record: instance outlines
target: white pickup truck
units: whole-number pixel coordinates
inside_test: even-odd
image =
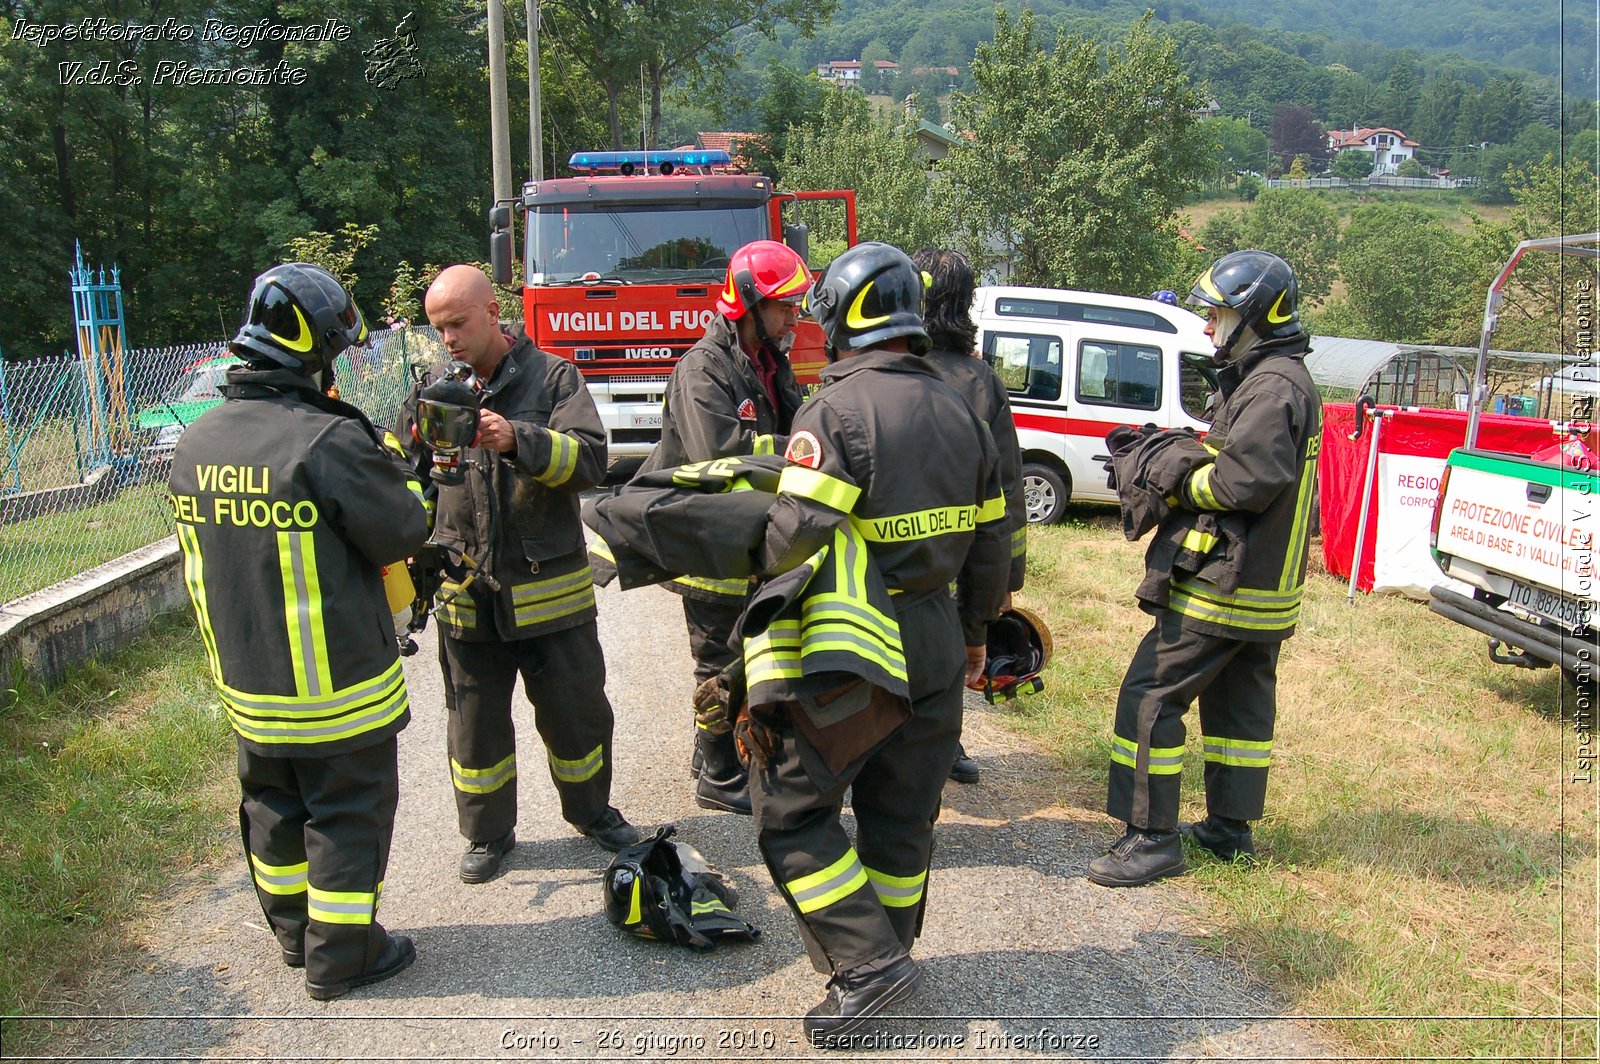
[[[1593,396],[1571,399],[1570,420],[1556,422],[1551,446],[1534,457],[1499,452],[1479,446],[1479,413],[1487,400],[1486,371],[1490,341],[1506,283],[1520,259],[1529,251],[1574,256],[1590,276],[1600,252],[1599,233],[1523,241],[1499,274],[1489,291],[1465,444],[1449,455],[1435,512],[1431,541],[1434,557],[1445,574],[1472,587],[1470,596],[1440,585],[1431,589],[1430,609],[1488,636],[1489,655],[1495,662],[1530,668],[1560,667],[1578,690],[1592,698],[1600,668],[1600,585],[1596,573],[1597,536],[1600,532],[1600,459],[1595,452]],[[1594,361],[1592,310],[1580,309],[1574,355],[1582,361]],[[1592,309],[1594,285],[1580,280],[1578,290]]]

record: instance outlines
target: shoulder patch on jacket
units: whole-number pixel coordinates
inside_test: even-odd
[[[737,410],[737,416],[742,421],[755,421],[757,418],[757,413],[755,405],[752,399],[747,398],[742,401]]]
[[[797,433],[790,439],[785,454],[786,461],[809,468],[818,468],[822,458],[822,450],[816,437],[810,431],[802,431]]]

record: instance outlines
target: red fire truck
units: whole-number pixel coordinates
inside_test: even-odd
[[[644,456],[659,439],[664,385],[674,364],[701,336],[710,321],[732,252],[754,239],[780,239],[807,258],[807,227],[794,218],[793,206],[801,200],[835,200],[843,207],[848,244],[857,242],[854,191],[778,192],[769,176],[734,173],[725,150],[577,152],[568,161],[576,176],[525,183],[519,202],[524,220],[524,309],[527,332],[540,349],[572,360],[581,370],[606,426],[611,458]],[[812,322],[802,321],[789,357],[802,384],[813,383],[824,361],[821,332]],[[511,206],[501,204],[491,211],[491,260],[497,283],[511,282]]]

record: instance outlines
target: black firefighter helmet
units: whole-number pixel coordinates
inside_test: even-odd
[[[605,913],[610,924],[640,938],[684,945],[696,950],[711,950],[719,938],[759,939],[760,930],[732,914],[738,894],[722,875],[712,869],[692,846],[671,840],[676,827],[667,824],[652,836],[620,851],[606,870],[603,883]]]
[[[350,346],[363,342],[369,333],[364,318],[348,292],[332,274],[322,267],[300,261],[272,267],[256,278],[244,321],[230,346],[234,353],[258,368],[284,367],[309,378],[331,370],[336,357]]]
[[[932,347],[922,316],[924,282],[922,273],[904,252],[888,244],[867,241],[849,249],[834,260],[808,293],[804,307],[823,330],[830,360],[841,350],[862,350],[895,338],[906,337],[914,354],[924,354]]]
[[[1303,331],[1298,314],[1298,284],[1293,270],[1283,258],[1266,251],[1250,249],[1231,253],[1220,258],[1198,278],[1188,298],[1189,304],[1229,309],[1240,317],[1239,327],[1218,345],[1220,352],[1229,352],[1244,328],[1250,328],[1262,342],[1298,337]]]
[[[972,687],[982,692],[990,703],[1010,700],[1022,695],[1037,693],[1043,689],[1042,672],[1053,651],[1052,638],[1042,619],[1029,610],[1014,607],[1006,610],[989,626],[984,674]]]

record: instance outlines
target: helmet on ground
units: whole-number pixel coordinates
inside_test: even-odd
[[[1180,301],[1175,291],[1163,289],[1153,293],[1151,297],[1154,301],[1173,306],[1180,306]]]
[[[1220,258],[1198,278],[1187,300],[1192,304],[1228,309],[1239,315],[1241,325],[1219,347],[1220,352],[1228,351],[1244,328],[1250,328],[1263,342],[1300,336],[1303,330],[1298,315],[1298,286],[1293,270],[1285,260],[1272,253],[1253,249],[1234,252]]]
[[[763,299],[773,299],[786,302],[800,302],[812,284],[812,276],[799,254],[787,245],[773,240],[757,240],[740,247],[730,259],[725,285],[716,302],[716,309],[729,320],[738,320]]]
[[[256,277],[243,324],[229,347],[247,362],[260,366],[264,363],[287,368],[308,377],[330,368],[337,356],[347,348],[366,339],[368,332],[365,320],[348,292],[332,274],[318,266],[298,261],[275,266]]]
[[[697,950],[710,950],[721,937],[732,937],[755,941],[761,932],[732,913],[738,894],[719,872],[713,871],[694,847],[671,839],[676,827],[668,824],[648,838],[617,853],[605,873],[603,884],[605,912],[610,924],[637,937],[684,945]]]
[[[1029,610],[1014,607],[1004,611],[988,628],[987,657],[983,675],[972,687],[982,691],[989,702],[1010,700],[1022,695],[1037,693],[1043,689],[1041,673],[1052,653],[1053,647],[1051,636],[1042,619]]]
[[[865,349],[897,337],[907,337],[914,353],[923,354],[932,346],[921,315],[924,283],[921,272],[904,252],[888,244],[867,241],[845,251],[831,264],[806,297],[806,310],[820,325],[830,351]]]

